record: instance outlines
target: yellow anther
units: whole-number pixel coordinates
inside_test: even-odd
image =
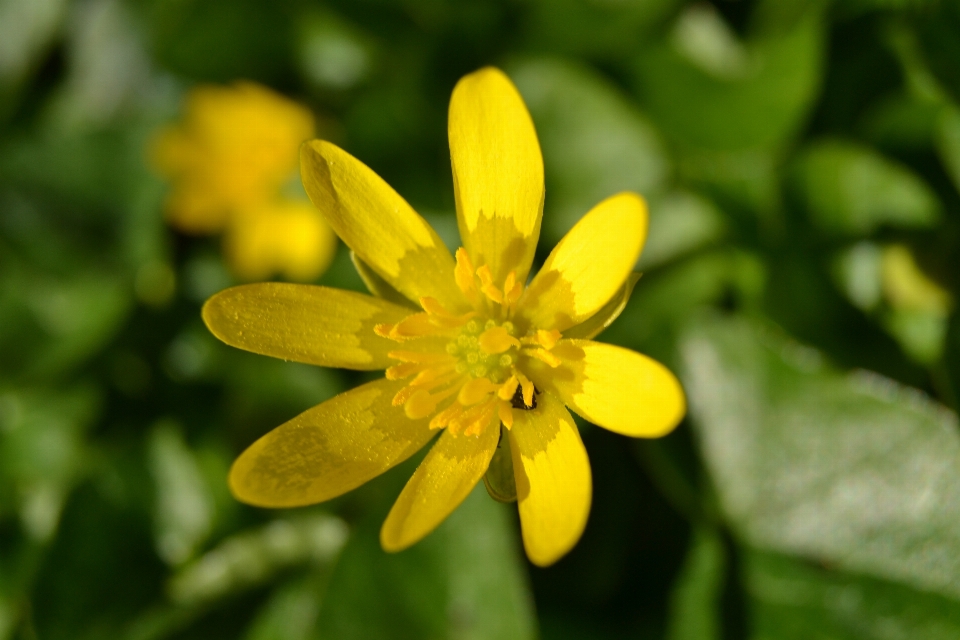
[[[436,315],[444,317],[453,317],[453,315],[443,307],[441,303],[434,298],[428,296],[424,296],[419,299],[420,304],[424,311],[432,315]]]
[[[463,385],[460,389],[457,397],[457,401],[464,406],[470,406],[478,403],[495,391],[499,388],[489,380],[481,377],[472,379]]]
[[[516,281],[516,275],[515,271],[510,271],[505,279],[503,289],[504,293],[511,291],[517,282]]]
[[[536,335],[537,341],[544,349],[551,350],[561,338],[562,334],[556,329],[548,331],[542,329],[537,331]]]
[[[435,335],[442,333],[436,325],[430,321],[430,317],[425,313],[416,313],[407,317],[392,327],[387,337],[396,341],[403,341],[420,337]]]
[[[465,249],[462,247],[456,251],[456,265],[454,274],[456,283],[461,290],[471,302],[476,302],[476,284],[474,278],[475,269]]]
[[[416,391],[408,398],[404,404],[404,411],[408,418],[415,419],[423,418],[431,414],[436,408],[436,400],[431,394],[426,391],[421,389]]]
[[[455,402],[440,412],[431,419],[429,426],[432,429],[437,429],[445,427],[453,420],[459,417],[464,412],[464,407],[457,402]]]
[[[516,374],[521,386],[523,402],[526,407],[533,407],[533,398],[535,387],[532,381],[531,381],[522,374],[518,372]]]
[[[527,350],[524,352],[537,358],[545,363],[552,368],[558,367],[562,361],[554,354],[544,349],[540,348],[535,350]]]
[[[467,425],[463,432],[465,436],[471,436],[478,435],[492,420],[497,410],[498,402],[495,398],[481,406],[481,409],[473,420]]]
[[[511,348],[520,347],[520,341],[512,336],[502,327],[496,326],[485,331],[479,336],[479,347],[486,353],[491,355],[503,353]]]
[[[449,355],[434,353],[419,352],[399,350],[388,352],[387,357],[403,362],[414,363],[430,363],[445,362],[450,360]]]
[[[393,331],[396,325],[390,324],[378,324],[374,326],[374,330],[375,334],[381,337],[390,339]]]
[[[481,283],[480,289],[488,298],[497,303],[503,304],[503,294],[493,283],[493,279],[492,274],[488,265],[484,265],[477,269],[477,275],[480,279]]]
[[[498,404],[498,409],[499,419],[508,430],[512,428],[513,424],[513,413],[512,408],[509,402],[501,400]]]
[[[418,363],[402,363],[404,364],[395,365],[387,368],[385,373],[388,380],[396,380],[406,378],[423,370],[423,365]]]
[[[511,306],[515,305],[521,296],[523,291],[523,287],[522,283],[516,282],[512,287],[508,288],[505,287],[504,291],[506,303]]]
[[[514,374],[504,383],[500,386],[497,394],[500,399],[506,401],[511,400],[516,391],[519,381],[517,375]]]

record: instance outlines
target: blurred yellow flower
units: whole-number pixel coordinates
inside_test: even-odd
[[[165,206],[168,222],[183,232],[193,234],[226,233],[225,241],[229,262],[239,277],[246,279],[263,279],[279,271],[296,280],[312,280],[326,269],[337,247],[334,233],[306,202],[283,195],[283,188],[295,177],[301,143],[314,135],[314,120],[309,110],[264,87],[248,82],[239,82],[230,87],[202,86],[189,92],[183,121],[159,133],[152,150],[152,160],[159,171],[173,183]]]
[[[319,365],[362,370],[386,369],[386,376],[326,401],[265,435],[237,458],[228,481],[238,499],[259,506],[286,507],[319,503],[347,492],[411,456],[441,432],[390,511],[380,533],[383,548],[395,552],[416,543],[442,522],[485,476],[492,496],[518,501],[525,551],[534,563],[545,566],[555,562],[577,542],[586,523],[593,491],[587,454],[567,407],[599,426],[632,437],[658,437],[672,430],[685,413],[685,399],[678,381],[663,365],[635,352],[591,340],[621,312],[633,282],[631,272],[647,235],[647,208],[640,196],[624,192],[599,203],[560,241],[536,276],[525,286],[539,235],[544,192],[542,156],[533,123],[515,87],[503,73],[489,67],[463,78],[454,90],[449,113],[449,134],[459,226],[464,245],[453,257],[433,229],[373,171],[331,143],[315,140],[302,147],[301,172],[309,197],[354,254],[361,274],[377,297],[323,287],[274,283],[239,286],[214,295],[202,309],[206,325],[225,343],[257,353]]]

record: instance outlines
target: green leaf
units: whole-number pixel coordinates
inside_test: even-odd
[[[697,308],[715,302],[731,292],[743,303],[752,304],[762,292],[766,276],[763,263],[754,255],[727,249],[717,249],[694,257],[644,277],[632,295],[632,301],[624,310],[620,318],[610,326],[604,339],[610,342],[640,348],[655,336],[677,331]]]
[[[36,379],[56,375],[75,367],[98,352],[117,332],[131,309],[132,296],[122,279],[107,273],[96,271],[82,272],[69,277],[56,278],[17,266],[0,275],[0,314],[6,322],[0,326],[0,339],[5,355],[0,367],[6,375],[21,373]]]
[[[25,531],[29,537],[41,541],[49,539],[56,531],[63,506],[74,484],[84,471],[86,450],[84,435],[99,412],[100,395],[95,387],[77,386],[69,389],[16,389],[0,390],[0,464],[5,485],[16,490],[15,504]],[[5,507],[0,501],[0,511]]]
[[[545,201],[546,210],[543,221],[543,242],[552,245],[599,201],[621,191],[629,190],[648,196],[662,187],[669,171],[668,160],[657,132],[626,96],[597,73],[581,65],[550,59],[527,59],[507,68],[527,103],[536,125],[544,156],[548,196]]]
[[[681,16],[671,36],[645,52],[635,62],[635,77],[642,104],[668,137],[686,146],[718,150],[733,150],[778,147],[798,131],[815,99],[820,79],[823,42],[823,28],[819,10],[810,10],[788,30],[764,31],[742,44],[738,43],[718,14],[702,5],[691,5]]]
[[[156,498],[154,510],[154,525],[158,555],[170,564],[180,564],[189,559],[211,531],[214,517],[214,504],[195,456],[185,443],[178,424],[163,420],[153,427],[148,440],[149,467],[156,484]]]
[[[688,191],[674,191],[662,197],[652,199],[650,203],[651,210],[650,224],[647,241],[640,258],[639,267],[643,270],[658,266],[719,239],[724,232],[725,220],[722,213],[711,200]]]
[[[694,530],[689,550],[671,595],[667,640],[718,640],[722,637],[720,623],[720,599],[724,585],[726,558],[722,540],[717,531],[702,526]]]
[[[808,146],[796,160],[792,170],[793,186],[805,205],[812,222],[825,233],[836,235],[861,235],[868,234],[885,225],[906,228],[930,227],[938,222],[940,215],[940,204],[931,189],[910,169],[884,157],[868,147],[853,142],[826,139],[818,141]]]
[[[410,549],[397,554],[387,554],[379,546],[379,519],[361,524],[345,549],[331,579],[318,624],[318,635],[343,640],[387,637],[481,639],[486,640],[535,638],[536,623],[517,548],[515,531],[506,513],[513,507],[494,502],[479,485],[457,510],[433,533]]]
[[[960,190],[960,108],[952,106],[941,112],[935,136],[936,148],[946,171],[957,189]]]
[[[260,528],[243,531],[224,540],[216,547],[188,564],[170,579],[167,589],[171,600],[180,605],[195,606],[221,599],[227,595],[265,583],[280,571],[294,566],[315,564],[323,566],[337,557],[348,538],[347,528],[339,518],[319,512],[299,514],[295,517],[276,519]]]
[[[532,5],[527,24],[527,31],[530,39],[538,48],[570,54],[617,59],[635,48],[638,40],[667,18],[680,2],[676,0],[618,0],[614,2],[584,2],[580,0],[531,0],[528,4]]]
[[[727,517],[742,539],[759,548],[806,556],[842,569],[953,597],[960,597],[960,438],[956,415],[913,390],[869,372],[840,373],[825,364],[819,352],[793,343],[764,326],[737,317],[709,317],[693,323],[682,338],[683,378],[702,451]]]
[[[960,603],[941,596],[911,589],[891,582],[829,570],[815,565],[779,555],[747,550],[742,565],[742,577],[748,597],[748,614],[754,630],[753,640],[808,640],[812,638],[838,640],[951,640],[960,636]]]
[[[244,640],[311,640],[314,636],[313,632],[316,624],[325,590],[326,576],[323,571],[313,571],[304,576],[285,582],[275,589],[267,602],[259,611],[244,636]]]

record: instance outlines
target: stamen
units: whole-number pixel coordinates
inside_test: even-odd
[[[412,419],[418,419],[423,418],[429,415],[435,410],[437,402],[427,391],[420,389],[415,392],[404,404],[404,410],[407,416]]]
[[[532,381],[531,381],[518,371],[516,374],[521,386],[523,401],[525,406],[529,407],[533,406],[535,386]]]
[[[549,331],[540,329],[536,333],[536,337],[539,344],[548,351],[552,349],[561,338],[562,334],[558,330],[554,329]]]
[[[481,284],[480,290],[491,300],[499,304],[503,304],[503,294],[493,283],[493,279],[492,274],[488,265],[484,265],[477,269],[477,276],[480,278]]]
[[[556,368],[562,363],[561,359],[552,353],[542,348],[534,350],[532,349],[527,349],[523,350],[523,353],[533,356],[542,361],[552,368]]]
[[[439,429],[447,426],[452,421],[458,418],[464,411],[464,407],[456,401],[438,414],[430,421],[429,426],[432,429]]]
[[[475,269],[465,249],[461,246],[456,253],[456,265],[454,273],[456,283],[469,301],[475,304],[478,302],[477,297],[477,290],[474,278]]]
[[[508,430],[512,428],[513,424],[513,412],[510,403],[502,400],[498,404],[498,414],[500,420]]]
[[[499,386],[494,384],[486,378],[481,377],[472,379],[466,383],[460,388],[457,399],[459,403],[465,406],[470,406],[476,404],[492,393],[498,390]]]
[[[511,400],[519,383],[517,374],[513,374],[506,382],[501,385],[497,393],[498,397],[502,400],[507,401]]]
[[[504,287],[503,289],[506,303],[511,308],[515,305],[521,296],[523,291],[523,283],[516,281],[516,276],[514,271],[511,271],[505,280]]]
[[[485,352],[490,355],[503,353],[513,347],[520,347],[521,342],[509,334],[505,328],[495,326],[483,332],[479,337],[478,343],[480,348]]]
[[[429,388],[433,388],[454,379],[459,375],[454,369],[455,365],[451,364],[430,368],[420,372],[410,384],[416,386],[420,386]]]
[[[386,378],[389,380],[397,380],[405,378],[422,371],[425,366],[430,366],[419,363],[408,363],[410,362],[392,366],[386,369]]]
[[[435,363],[452,361],[451,354],[447,355],[446,354],[421,352],[398,350],[386,353],[388,357],[402,362],[415,363]]]

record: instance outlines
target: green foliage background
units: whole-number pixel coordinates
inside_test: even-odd
[[[720,640],[954,639],[960,636],[960,432],[958,428],[960,325],[951,310],[898,304],[884,295],[883,247],[906,245],[927,277],[957,297],[960,287],[960,5],[954,0],[433,0],[0,0],[0,640],[492,638]],[[163,226],[163,183],[146,167],[144,147],[158,126],[177,117],[181,97],[194,83],[255,79],[310,105],[320,118],[320,133],[365,161],[456,243],[445,125],[448,97],[458,77],[488,63],[507,69],[527,101],[542,141],[548,185],[540,258],[594,202],[624,188],[645,193],[652,206],[651,234],[632,302],[604,338],[653,355],[681,374],[690,401],[689,419],[661,441],[631,441],[581,423],[594,474],[595,500],[586,534],[571,554],[549,570],[534,569],[522,556],[516,512],[476,492],[436,533],[407,552],[386,556],[377,545],[378,527],[417,459],[332,503],[283,513],[249,508],[231,499],[224,478],[234,456],[265,431],[358,382],[353,374],[285,363],[229,349],[208,334],[198,316],[203,299],[232,283],[216,240],[181,237]],[[362,289],[342,248],[324,284]]]

